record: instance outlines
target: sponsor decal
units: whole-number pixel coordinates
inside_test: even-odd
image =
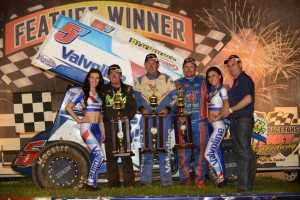
[[[70,49],[68,51],[66,46],[62,46],[62,59],[63,59],[70,62],[71,63],[83,68],[87,69],[90,68],[92,69],[93,68],[101,69],[101,66],[98,64],[92,61],[87,59],[84,54],[76,54],[75,50]],[[59,60],[61,59],[56,58]]]
[[[254,151],[255,151],[257,155],[270,155],[271,152],[274,157],[275,154],[276,156],[278,152],[282,150],[290,150],[291,152],[295,150],[298,145],[299,144],[281,144],[277,145],[266,146],[258,147],[254,147]]]
[[[132,38],[129,39],[129,44],[131,44],[144,49],[152,53],[155,53],[157,55],[167,58],[167,59],[172,61],[176,61],[176,57],[175,59],[172,55],[167,55],[167,54],[160,51],[152,47],[151,45],[143,43],[140,41],[136,39]],[[178,69],[177,66],[176,68]]]
[[[216,152],[218,147],[219,147],[219,143],[220,144],[222,139],[223,139],[224,132],[225,130],[221,128],[219,128],[217,133],[214,138],[209,139],[211,140],[211,145],[210,145],[208,153],[206,154],[209,159],[210,164],[214,167],[217,164],[218,160],[215,155]]]
[[[291,133],[294,134],[298,134],[300,133],[299,130],[299,126],[272,126],[268,127],[268,134],[279,134],[283,133],[287,134]]]
[[[15,165],[24,166],[24,167],[31,166],[32,166],[36,158],[39,153],[39,150],[45,145],[46,141],[47,140],[42,140],[40,141],[35,141],[28,143],[24,149],[19,155],[15,162]]]
[[[267,123],[261,119],[257,118],[255,118],[255,122],[252,134],[252,138],[253,137],[258,140],[262,141],[266,143],[266,129]]]
[[[55,67],[56,65],[54,61],[49,57],[48,56],[43,54],[39,54],[37,58],[39,60],[46,65],[50,67]]]
[[[159,59],[160,64],[164,66],[165,67],[169,68],[169,69],[177,71],[178,69],[178,67],[173,63],[172,63],[165,59],[161,58],[162,59]]]
[[[91,27],[92,27],[102,32],[104,32],[108,34],[112,32],[114,29],[115,31],[115,27],[112,26],[98,19],[96,19],[91,23]]]

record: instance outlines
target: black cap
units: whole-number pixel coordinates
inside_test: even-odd
[[[236,55],[233,55],[229,56],[227,60],[224,61],[224,64],[227,64],[229,60],[234,60],[240,63],[241,61],[241,59]]]
[[[149,59],[153,59],[157,61],[158,63],[159,61],[156,55],[156,54],[151,53],[147,55],[145,59],[145,64],[148,60]]]
[[[195,59],[191,57],[187,57],[189,58],[184,59],[183,66],[183,68],[185,64],[189,62],[192,62],[196,67],[197,65]]]
[[[108,73],[109,75],[111,71],[116,71],[122,73],[122,71],[119,65],[115,64],[114,64],[110,66],[109,65]]]

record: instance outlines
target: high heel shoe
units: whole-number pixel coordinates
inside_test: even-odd
[[[90,191],[98,191],[98,187],[97,187],[93,185],[91,185],[85,184],[85,188]]]
[[[226,187],[227,183],[227,181],[225,177],[224,180],[218,183],[217,186],[218,188],[222,188]]]

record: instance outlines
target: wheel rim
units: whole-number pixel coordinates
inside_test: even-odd
[[[73,159],[71,159],[68,157],[55,157],[51,162],[48,168],[49,178],[51,179],[52,183],[58,186],[62,187],[66,187],[70,185],[75,182],[75,181],[78,176],[78,167],[76,163]]]

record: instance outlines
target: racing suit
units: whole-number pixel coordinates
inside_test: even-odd
[[[139,77],[135,84],[135,95],[139,111],[140,109],[140,112],[142,108],[147,109],[148,113],[152,113],[152,109],[150,106],[149,97],[153,94],[152,87],[155,86],[157,90],[155,94],[158,98],[158,105],[155,110],[155,113],[160,113],[164,109],[168,109],[169,111],[168,115],[163,118],[163,147],[168,153],[161,153],[157,154],[159,161],[160,179],[163,186],[172,185],[172,179],[170,161],[170,154],[169,150],[171,139],[170,131],[171,127],[172,119],[171,117],[174,110],[174,97],[177,93],[174,83],[170,76],[163,74],[159,72],[158,75],[154,76],[142,75],[144,76]],[[141,183],[147,185],[152,183],[153,166],[154,154],[142,154],[141,179]],[[140,125],[142,129],[142,150],[146,149],[145,148],[145,125],[144,116],[142,116],[140,121]],[[153,147],[151,136],[152,119],[149,119],[149,126],[148,131],[149,135],[149,148]],[[159,133],[157,133],[157,144],[159,144]],[[159,123],[157,123],[156,126],[159,131]],[[158,122],[159,118],[157,117],[156,121]]]
[[[187,97],[186,105],[183,111],[187,114],[191,114],[193,143],[195,144],[195,148],[191,149],[180,149],[178,153],[178,157],[179,175],[180,183],[184,184],[188,184],[191,182],[189,173],[192,161],[192,151],[194,155],[194,161],[195,183],[198,184],[205,179],[206,169],[206,164],[204,154],[207,141],[208,130],[207,121],[207,89],[205,79],[203,76],[196,76],[193,78],[187,78],[183,77],[175,81],[177,90],[181,87],[184,91],[183,96]]]
[[[114,157],[112,151],[113,153],[113,148],[112,133],[110,132],[111,128],[111,119],[118,120],[117,111],[113,110],[113,105],[109,102],[114,98],[114,94],[118,91],[121,92],[123,97],[125,97],[125,107],[121,110],[120,115],[121,120],[125,115],[129,120],[133,119],[137,111],[136,101],[135,101],[132,87],[121,82],[121,88],[113,88],[111,84],[109,83],[105,85],[107,92],[105,99],[104,118],[105,130],[107,130],[106,135],[105,146],[107,162],[108,178],[109,183],[110,187],[120,187],[120,178],[118,168],[118,157]],[[124,185],[126,187],[135,186],[135,177],[133,169],[133,164],[131,156],[125,156],[121,157],[122,161],[122,166]],[[125,147],[125,151],[129,147],[126,147],[127,139],[124,133],[124,138],[123,143]],[[125,134],[126,128],[124,122],[122,129]],[[118,131],[118,126],[115,124],[115,130]],[[115,143],[117,146],[117,137],[115,137]]]
[[[99,123],[86,123],[86,122],[81,124],[80,129],[80,133],[82,137],[82,138],[89,149],[91,154],[91,163],[92,163],[88,177],[88,182],[93,184],[95,187],[97,184],[99,170],[102,164],[104,159],[104,155],[101,146],[102,141],[101,140],[101,129],[99,125]],[[95,96],[94,97],[90,91],[90,95],[87,100],[86,112],[101,112],[102,101],[100,97],[97,95]],[[74,97],[71,101],[74,105],[75,105],[80,102],[85,108],[85,106],[83,102],[83,92],[84,91],[80,90],[79,91]]]
[[[224,168],[222,158],[222,154],[221,150],[218,150],[221,143],[225,134],[225,125],[223,121],[224,120],[220,120],[210,123],[213,129],[212,133],[210,136],[205,152],[205,156],[206,160],[210,163],[218,178],[220,179],[224,178]],[[220,87],[213,91],[209,92],[208,101],[208,110],[215,111],[221,111],[221,110],[223,106],[223,100],[228,100],[227,90],[221,86]]]

